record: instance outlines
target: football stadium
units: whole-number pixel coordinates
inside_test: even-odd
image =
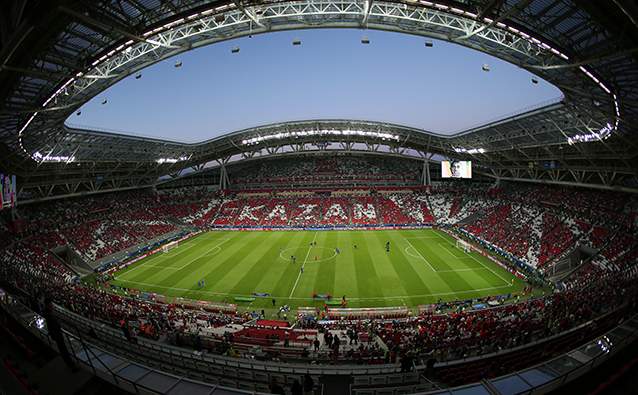
[[[638,6],[633,1],[521,0],[296,0],[292,1],[118,0],[8,0],[0,8],[0,394],[188,394],[387,395],[634,394],[638,364]]]

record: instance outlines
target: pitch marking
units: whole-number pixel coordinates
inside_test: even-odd
[[[169,266],[157,265],[153,265],[147,264],[143,266],[147,267],[156,267],[160,268],[165,269],[179,270],[186,266],[190,264],[190,262],[187,263],[182,265],[178,267],[173,266],[169,265]],[[217,246],[207,252],[204,256],[213,255],[217,255],[222,250],[221,247]]]
[[[471,271],[473,272],[479,270],[485,270],[487,269],[483,267],[479,267],[477,268],[473,268],[459,269],[439,270],[438,269],[437,273],[442,273],[461,272],[467,272]]]
[[[294,285],[290,293],[289,298],[289,300],[292,296],[295,290],[301,276],[303,268],[304,268],[311,250],[313,249],[312,244],[315,242],[318,231],[316,231],[312,241],[305,258],[303,262]]]
[[[464,253],[465,256],[458,256],[453,253],[448,247],[444,245],[439,243],[439,247],[440,246],[451,255],[455,258],[458,259],[465,259],[470,258]]]
[[[155,263],[159,263],[164,262],[168,258],[173,258],[173,252],[178,249],[177,248],[166,253],[163,253],[160,257],[156,254],[147,258],[154,258],[141,263],[122,274],[122,275],[133,271],[141,267],[156,267],[162,269],[179,269],[172,266],[166,266],[155,264],[150,264],[151,262]],[[183,249],[179,252],[187,251],[197,246],[197,243],[190,243],[194,241],[194,237],[190,239],[185,241],[182,245]]]
[[[355,298],[348,298],[349,300],[354,301],[381,300],[389,299],[393,300],[396,299],[401,300],[407,298],[415,298],[433,296],[442,296],[477,292],[501,289],[509,288],[511,286],[507,285],[508,286],[501,286],[467,290],[459,291],[436,293],[413,295],[388,296]],[[157,288],[167,290],[183,291],[206,294],[218,296],[243,297],[249,297],[254,295],[241,294],[223,293],[210,291],[164,286],[149,283],[126,280],[118,280],[120,282],[147,286],[153,288]],[[270,297],[279,299],[300,300],[309,301],[314,300],[313,298],[291,297],[273,295]]]
[[[181,247],[180,253],[186,251],[190,250],[198,245],[197,243],[192,243],[190,242],[195,240],[186,240],[182,245],[175,248],[169,251],[170,252],[163,253],[160,255],[153,255],[155,261],[161,262],[167,259],[168,258],[172,258],[175,254],[177,250]],[[148,266],[150,265],[145,265]],[[155,265],[158,266],[160,265]]]
[[[461,272],[465,272],[481,270],[485,270],[488,268],[482,267],[474,267],[476,268],[457,269],[435,270],[436,273],[442,273]],[[405,250],[407,255],[408,255],[414,258],[420,259],[422,258],[409,252],[410,251],[415,249],[412,247],[406,247]],[[470,259],[467,257],[460,257],[462,258],[456,257],[459,259]]]
[[[432,271],[436,272],[436,270],[424,256],[416,249],[408,239],[405,239],[407,242],[412,248],[419,256],[422,260],[426,262],[426,264],[430,267]]]
[[[320,249],[325,249],[333,251],[333,255],[329,257],[320,259],[312,262],[321,262],[325,261],[330,260],[336,257],[337,255],[336,251],[333,250],[327,247],[315,247],[313,248]],[[306,247],[290,247],[285,249],[284,249],[279,253],[280,258],[286,261],[291,262],[291,259],[284,256],[283,254],[285,251],[301,249]],[[307,248],[311,248],[313,247],[309,247]]]
[[[191,260],[183,265],[179,267],[168,266],[154,265],[148,265],[143,263],[124,273],[121,275],[125,275],[141,267],[157,267],[163,269],[167,269],[180,270],[187,266],[191,264],[198,259],[205,256],[213,251],[217,250],[216,254],[222,250],[220,246],[230,240],[230,238],[224,238],[222,242],[209,249],[204,253],[199,255],[195,258]],[[120,276],[115,279],[119,280]],[[126,279],[122,281],[127,281]]]
[[[511,288],[512,284],[501,276],[501,275],[494,271],[483,263],[477,259],[472,255],[466,253],[466,254],[484,267],[498,277],[506,284]],[[436,233],[439,237],[449,244],[454,245],[454,244],[442,236],[437,233]]]

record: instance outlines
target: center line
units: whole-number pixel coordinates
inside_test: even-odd
[[[305,258],[299,271],[298,276],[289,296],[289,298],[291,298],[295,290],[300,278],[302,273],[300,270],[304,268],[308,258],[313,245],[316,239],[316,237],[318,233],[318,231],[317,231],[314,236],[313,241],[312,241]]]

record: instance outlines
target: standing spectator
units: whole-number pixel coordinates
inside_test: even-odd
[[[285,391],[283,387],[278,383],[277,379],[273,377],[270,384],[270,392],[273,394],[281,395],[285,395]]]
[[[294,395],[302,395],[303,393],[303,389],[298,379],[295,379],[292,385],[291,386],[291,394]]]
[[[303,391],[304,395],[311,395],[313,394],[314,386],[314,381],[310,374],[306,373],[304,376],[303,381]]]

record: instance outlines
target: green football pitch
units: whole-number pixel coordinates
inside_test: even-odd
[[[455,247],[455,239],[440,230],[420,230],[350,231],[211,231],[182,242],[176,248],[150,256],[115,274],[112,284],[174,297],[235,303],[238,297],[253,297],[255,293],[271,295],[251,302],[238,302],[239,308],[258,309],[271,307],[273,297],[278,305],[303,306],[319,306],[323,302],[313,299],[313,294],[329,294],[338,299],[345,295],[348,301],[348,307],[414,306],[445,300],[462,300],[490,295],[500,295],[521,291],[525,283],[478,253],[467,253]],[[390,251],[386,252],[385,243],[390,241]],[[206,284],[200,288],[198,281],[204,279]]]

